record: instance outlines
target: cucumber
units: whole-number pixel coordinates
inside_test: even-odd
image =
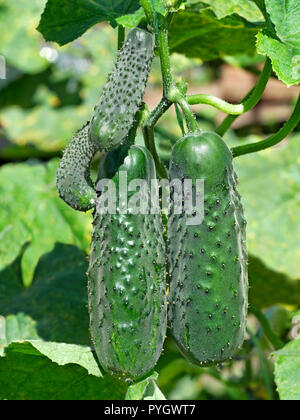
[[[99,146],[101,150],[112,150],[123,144],[134,122],[135,115],[141,105],[151,66],[154,54],[154,36],[149,32],[139,28],[135,28],[129,32],[128,36],[124,45],[120,52],[114,68],[104,88],[98,104],[96,105],[90,126],[90,139]]]
[[[94,185],[90,177],[90,164],[98,149],[96,145],[89,140],[89,123],[76,133],[76,134],[66,148],[62,157],[57,174],[57,187],[61,198],[75,210],[83,211],[87,211],[94,207],[96,203],[97,197]]]
[[[220,363],[232,357],[244,341],[248,303],[247,251],[246,246],[246,223],[240,196],[237,190],[237,177],[233,169],[232,154],[220,136],[214,133],[203,132],[188,135],[176,143],[173,149],[170,164],[170,180],[179,179],[192,179],[194,188],[196,179],[204,179],[204,220],[202,224],[193,226],[187,221],[191,216],[185,213],[180,215],[174,214],[174,195],[172,196],[168,226],[168,253],[170,277],[169,308],[168,312],[171,330],[174,338],[184,355],[192,362],[203,366]]]
[[[104,370],[124,380],[141,378],[153,369],[161,353],[166,333],[167,312],[166,299],[166,256],[161,215],[141,214],[132,214],[130,207],[127,214],[120,214],[118,199],[116,214],[103,214],[99,209],[100,195],[94,216],[94,226],[90,257],[88,288],[90,323],[90,330],[93,344],[100,363]],[[124,161],[124,150],[110,152],[104,156],[99,172],[101,179],[111,178],[118,190],[121,170],[127,172],[128,182],[134,179],[142,179],[147,181],[147,198],[150,202],[150,188],[151,180],[156,178],[154,162],[150,152],[139,146],[131,146]],[[128,201],[134,193],[128,192]],[[117,162],[122,163],[120,167],[116,168]]]

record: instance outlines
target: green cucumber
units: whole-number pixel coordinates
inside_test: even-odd
[[[122,49],[121,49],[115,66],[107,81],[98,104],[96,105],[93,117],[90,126],[90,139],[99,146],[101,150],[112,150],[123,144],[134,122],[135,115],[141,105],[151,66],[154,54],[154,36],[149,32],[139,28],[136,28],[130,31]]]
[[[121,214],[117,200],[117,214],[104,214],[99,210],[101,194],[94,215],[94,226],[90,257],[88,288],[89,301],[90,329],[93,344],[100,363],[104,370],[125,380],[141,378],[153,369],[161,353],[166,333],[167,312],[166,305],[166,271],[165,266],[166,258],[161,214],[132,214],[130,207],[127,214]],[[153,159],[149,151],[139,146],[131,146],[124,160],[124,150],[111,152],[105,155],[99,172],[101,180],[110,177],[118,190],[121,172],[127,172],[128,183],[135,178],[147,181],[147,197],[149,204],[151,180],[157,178]],[[115,166],[125,160],[117,170]],[[133,193],[129,192],[127,198],[131,198]]]
[[[237,191],[237,178],[233,168],[232,154],[222,139],[214,133],[203,132],[188,135],[176,143],[173,149],[170,164],[170,180],[180,179],[182,183],[186,179],[192,179],[194,188],[196,179],[204,179],[204,220],[202,224],[191,225],[188,219],[194,217],[184,213],[180,215],[174,214],[174,195],[172,196],[170,215],[168,223],[168,250],[170,281],[169,304],[169,320],[172,333],[180,349],[189,360],[200,365],[210,365],[220,363],[232,357],[244,341],[248,303],[247,251],[246,246],[246,223],[239,193]]]
[[[96,145],[89,140],[89,125],[87,124],[80,130],[76,134],[68,145],[63,154],[57,174],[57,187],[61,198],[75,210],[83,211],[87,211],[95,206],[97,197],[94,185],[90,177],[90,164],[98,149]]]

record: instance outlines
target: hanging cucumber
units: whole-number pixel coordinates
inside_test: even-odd
[[[135,116],[141,104],[147,82],[150,69],[154,54],[154,40],[153,35],[149,32],[140,28],[136,28],[130,31],[122,49],[121,49],[115,66],[104,88],[99,102],[96,106],[90,126],[90,139],[103,150],[112,150],[123,144],[128,133],[133,124]]]
[[[79,131],[76,134],[68,145],[63,154],[57,174],[57,187],[61,198],[75,210],[87,211],[94,207],[96,203],[97,195],[90,176],[90,164],[98,149],[96,145],[89,140],[89,125],[87,124]]]
[[[170,165],[170,180],[180,179],[183,184],[185,179],[191,179],[195,188],[196,179],[204,179],[204,220],[202,224],[191,225],[192,216],[185,213],[178,215],[173,213],[175,200],[173,194],[168,225],[168,252],[170,272],[169,317],[172,333],[180,348],[189,360],[200,365],[207,365],[219,363],[231,358],[242,344],[244,339],[248,301],[247,295],[248,291],[246,238],[246,222],[237,188],[237,178],[233,168],[232,155],[222,138],[214,133],[188,134],[173,147]]]
[[[99,210],[101,194],[100,195],[94,217],[94,227],[90,258],[88,289],[89,295],[90,330],[94,347],[101,365],[108,372],[124,379],[138,379],[153,369],[161,353],[166,332],[166,290],[165,249],[161,216],[148,214],[134,214],[130,205],[126,214],[121,214],[118,198],[116,214],[104,214]],[[146,181],[147,188],[145,200],[149,205],[151,197],[150,190],[151,180],[156,178],[154,162],[150,153],[144,147],[132,146],[124,160],[124,153],[121,149],[109,153],[104,156],[99,172],[101,180],[111,178],[118,193],[121,173],[126,171],[128,182],[138,178]],[[127,199],[129,204],[134,192],[128,192]],[[115,167],[123,161],[120,167]]]

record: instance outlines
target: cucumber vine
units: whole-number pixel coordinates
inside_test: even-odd
[[[150,113],[144,123],[143,130],[146,144],[154,155],[158,173],[161,177],[166,175],[166,170],[160,161],[155,148],[154,131],[154,126],[165,112],[174,104],[176,107],[176,112],[179,124],[182,130],[182,125],[179,114],[178,106],[180,107],[186,121],[187,127],[189,132],[199,131],[196,120],[192,111],[189,105],[207,104],[223,112],[228,115],[216,130],[216,133],[223,137],[238,117],[246,113],[255,107],[261,99],[272,73],[272,64],[270,59],[266,58],[263,70],[261,72],[256,84],[239,104],[231,104],[220,98],[206,94],[200,94],[187,95],[181,92],[175,84],[172,76],[172,72],[169,55],[168,32],[168,27],[171,20],[170,16],[172,13],[163,16],[156,11],[153,0],[141,0],[141,4],[144,10],[149,25],[155,30],[157,42],[158,53],[160,58],[163,87],[163,98],[156,108]],[[287,137],[296,127],[300,121],[300,95],[293,113],[290,118],[286,123],[279,131],[269,138],[256,143],[232,148],[233,157],[236,157],[266,149],[271,147],[277,144]],[[168,1],[168,2],[161,0],[161,6],[168,4],[170,8],[177,7],[183,2],[181,1]],[[262,2],[256,1],[257,6],[261,9],[262,13],[265,14],[265,8]]]

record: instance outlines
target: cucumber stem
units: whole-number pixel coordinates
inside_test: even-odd
[[[118,28],[118,50],[122,50],[121,49],[123,46],[125,38],[125,28],[121,25],[119,25]]]
[[[185,97],[180,92],[173,82],[170,59],[168,37],[168,19],[156,14],[154,7],[152,5],[152,0],[142,0],[141,4],[146,13],[150,14],[149,10],[151,7],[152,16],[151,18],[155,25],[156,40],[160,58],[162,79],[163,83],[163,98],[159,104],[149,115],[143,127],[143,133],[146,145],[153,155],[155,161],[158,174],[163,177],[167,176],[167,171],[160,161],[155,147],[154,134],[154,126],[162,115],[166,112],[173,103],[178,103],[181,107],[186,120],[189,131],[197,131],[198,129],[197,123],[192,111]]]
[[[280,338],[275,334],[268,320],[261,310],[252,305],[251,306],[250,311],[257,319],[260,323],[264,331],[265,335],[272,345],[273,346],[275,350],[277,350],[281,349],[284,345],[284,344]]]
[[[169,109],[172,104],[172,102],[167,99],[168,98],[163,97],[160,102],[149,114],[144,125],[149,127],[154,126],[165,112]]]
[[[155,162],[156,168],[158,175],[162,178],[168,178],[168,174],[166,169],[159,157],[156,148],[155,144],[154,127],[157,122],[162,115],[167,111],[172,104],[167,98],[163,97],[158,105],[148,115],[143,125],[143,133],[145,144],[148,149],[152,154]]]
[[[159,52],[160,58],[163,83],[164,97],[167,97],[171,102],[179,104],[183,112],[184,116],[186,120],[189,131],[197,131],[198,129],[197,123],[193,113],[186,99],[180,92],[178,88],[174,85],[171,69],[169,49],[168,36],[168,26],[165,19],[160,16],[159,23],[160,23],[159,30]]]
[[[267,361],[265,360],[265,356],[264,351],[261,344],[259,340],[252,332],[249,328],[247,328],[247,332],[249,335],[257,351],[261,369],[261,372],[265,385],[269,400],[273,400],[275,399],[273,386],[273,379],[270,372],[269,366],[267,365]]]
[[[289,119],[278,132],[266,139],[262,141],[232,148],[231,150],[234,157],[242,156],[243,155],[260,151],[274,146],[279,143],[287,137],[297,126],[300,122],[300,95],[299,95],[294,111]]]
[[[196,119],[191,109],[188,104],[187,100],[183,97],[182,98],[178,100],[178,104],[179,104],[182,110],[186,120],[187,126],[189,131],[192,132],[198,131],[198,127]]]
[[[160,178],[164,179],[168,179],[168,174],[166,169],[162,163],[161,162],[158,155],[155,144],[154,131],[154,126],[150,127],[151,126],[144,126],[143,129],[143,134],[146,147],[151,153],[153,157],[155,164],[157,172]]]
[[[166,24],[162,18],[160,20],[160,24],[158,37],[159,47],[159,52],[161,65],[161,69],[163,82],[164,96],[168,97],[169,92],[173,87],[173,81],[171,69],[169,50],[168,37],[168,29]]]
[[[261,98],[265,90],[267,84],[271,75],[272,67],[271,59],[267,58],[263,69],[258,80],[256,85],[245,97],[242,101],[241,105],[243,106],[243,113],[250,111],[251,109],[255,107]],[[233,123],[238,117],[240,115],[229,115],[216,130],[216,133],[222,136],[226,133]]]
[[[153,24],[154,20],[154,16],[152,3],[151,0],[140,0],[140,3],[142,7],[144,10],[147,20],[150,24]]]
[[[185,132],[184,128],[184,124],[181,112],[180,111],[177,103],[175,103],[175,108],[177,120],[183,136],[184,136]]]
[[[232,104],[219,98],[212,95],[204,94],[197,94],[193,95],[188,95],[187,98],[189,104],[192,105],[205,104],[210,105],[223,112],[232,115],[240,115],[245,112],[244,109],[245,109],[244,104]]]

